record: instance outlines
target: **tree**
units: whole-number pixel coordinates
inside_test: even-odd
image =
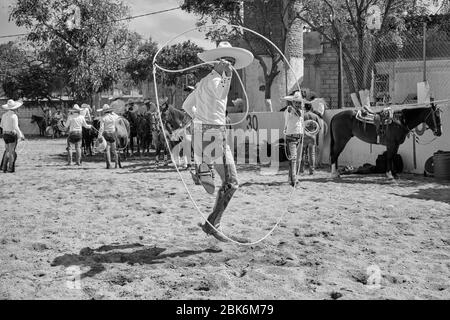
[[[226,0],[222,1],[206,0],[185,0],[181,8],[185,10],[200,15],[198,26],[206,25],[209,19],[213,23],[223,22],[229,24],[245,27],[256,31],[272,41],[288,58],[291,65],[295,65],[294,60],[302,57],[302,38],[303,26],[299,18],[295,13],[299,10],[301,0]],[[241,32],[240,28],[229,29],[225,27],[218,30],[208,32],[207,37],[214,40],[228,39],[243,40],[258,61],[263,71],[265,82],[265,98],[270,100],[272,83],[280,73],[280,64],[282,58],[274,47],[266,41],[248,32]],[[287,86],[289,92],[295,84],[291,82]],[[270,57],[270,64],[265,61],[264,56]]]
[[[49,65],[44,63],[36,50],[31,46],[27,46],[18,42],[8,42],[10,43],[0,45],[0,68],[2,76],[2,87],[6,95],[14,99],[24,98],[35,99],[51,99],[53,90],[57,88],[58,72]]]
[[[135,84],[139,84],[152,78],[153,66],[153,59],[155,55],[158,50],[158,45],[151,38],[143,42],[140,43],[137,48],[137,54],[126,63],[125,67],[125,71],[129,76],[134,83]]]
[[[197,54],[204,50],[196,44],[188,40],[182,43],[175,44],[169,47],[163,48],[156,62],[162,67],[172,70],[180,70],[198,64],[200,61]],[[182,88],[185,83],[186,77],[199,80],[200,76],[199,75],[204,73],[206,69],[211,69],[207,67],[204,66],[180,73],[165,73],[159,72],[158,76],[166,90],[169,94],[172,102],[175,94],[176,90]],[[195,83],[190,83],[188,84],[192,85]]]
[[[103,1],[91,0],[79,0],[75,2],[78,9],[74,10],[74,0],[18,0],[13,7],[10,17],[19,26],[27,27],[30,31],[27,39],[40,47],[43,57],[47,58],[49,63],[66,73],[69,94],[80,100],[92,99],[92,95],[111,87],[113,83],[119,79],[122,70],[127,60],[133,51],[138,35],[130,33],[122,21],[128,14],[128,8],[117,0],[107,0]]]
[[[343,63],[348,85],[351,93],[357,93],[361,90],[370,90],[377,50],[381,46],[393,45],[398,48],[402,47],[404,40],[401,35],[405,32],[405,13],[414,14],[423,12],[424,8],[414,0],[324,0],[312,1],[302,0],[302,9],[296,16],[305,23],[311,30],[320,32],[339,54],[339,44],[342,43]],[[379,31],[372,31],[367,28],[366,19],[369,15],[368,8],[373,5],[378,5],[381,10],[381,25]]]

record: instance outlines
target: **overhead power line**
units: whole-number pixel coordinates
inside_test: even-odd
[[[120,19],[114,20],[111,22],[116,22],[128,20],[132,20],[138,18],[162,13],[176,10],[181,8],[180,6],[178,7],[173,8],[157,11],[148,13],[134,16],[132,16]],[[15,37],[24,36],[29,34],[31,33],[22,33],[20,34],[4,35],[0,36],[0,39],[5,38]],[[98,25],[105,24],[108,22],[102,22],[104,23],[92,24],[87,25],[89,26],[93,26]]]

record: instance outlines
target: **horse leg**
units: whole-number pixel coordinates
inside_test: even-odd
[[[82,143],[81,147],[83,151],[83,155],[87,156],[86,155],[86,140],[84,136],[84,132],[82,132]]]
[[[116,154],[117,163],[120,169],[121,168],[122,168],[121,160],[120,155],[120,151],[117,151]]]
[[[140,157],[141,157],[141,152],[140,147],[141,149],[141,143],[139,135],[136,137],[137,145],[137,152]]]
[[[387,161],[386,166],[386,175],[387,179],[392,180],[397,177],[398,177],[396,173],[394,170],[393,162],[394,158],[398,151],[399,147],[399,145],[391,144],[393,145],[388,145],[387,149],[387,153],[386,160]]]
[[[339,178],[340,176],[338,170],[338,158],[340,154],[341,153],[352,136],[351,135],[346,137],[341,137],[337,140],[335,136],[334,138],[334,142],[330,148],[331,166],[331,177],[334,178]],[[331,132],[332,135],[335,132]]]

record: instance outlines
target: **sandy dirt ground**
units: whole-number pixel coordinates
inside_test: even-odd
[[[240,165],[238,170],[241,186],[223,218],[223,232],[255,240],[265,235],[283,213],[287,212],[279,227],[263,242],[249,247],[220,243],[204,234],[196,224],[203,221],[191,203],[174,169],[167,166],[158,166],[148,158],[134,158],[124,162],[124,169],[106,170],[101,157],[86,160],[81,167],[68,167],[64,156],[65,140],[32,139],[25,143],[19,157],[16,174],[0,174],[0,299],[450,299],[450,184],[415,175],[403,174],[397,182],[389,182],[380,175],[348,175],[337,181],[328,179],[328,170],[319,171],[315,176],[302,175],[290,203],[289,196],[290,188],[285,170],[276,175],[261,175],[259,167]],[[182,171],[201,209],[207,214],[213,207],[214,197],[205,193],[201,187],[194,185],[187,171]],[[381,282],[374,286],[367,270],[371,266],[381,270]],[[0,142],[0,152],[5,146]]]

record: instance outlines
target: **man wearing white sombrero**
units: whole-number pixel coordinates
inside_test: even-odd
[[[201,227],[204,232],[222,241],[227,241],[215,229],[219,228],[222,215],[238,186],[237,173],[232,152],[226,141],[226,117],[227,97],[229,92],[232,75],[232,66],[236,69],[243,69],[253,62],[253,53],[243,48],[232,47],[230,43],[225,41],[219,43],[218,47],[198,54],[200,60],[213,63],[214,69],[200,81],[186,99],[182,108],[189,114],[182,123],[186,124],[193,120],[194,126],[194,155],[196,166],[196,175],[208,193],[214,193],[214,183],[211,177],[212,173],[209,166],[212,162],[222,181],[222,185],[218,192],[215,205],[212,212],[208,218],[209,223],[205,222]],[[207,155],[205,149],[212,143],[203,139],[206,131],[213,134],[215,138],[215,143],[220,143],[221,155]]]
[[[2,117],[0,123],[0,127],[2,127],[3,133],[3,137],[5,144],[5,151],[2,160],[1,165],[3,172],[15,172],[15,163],[17,158],[17,154],[15,151],[17,144],[18,138],[22,140],[26,139],[25,138],[18,125],[18,121],[17,110],[23,104],[20,101],[8,100],[6,105],[2,105],[2,109],[8,110]]]
[[[113,108],[108,104],[104,104],[102,108],[96,111],[104,113],[100,121],[100,128],[98,134],[98,139],[105,139],[107,143],[107,148],[106,146],[105,152],[106,168],[111,170],[111,152],[114,156],[115,166],[117,168],[119,159],[116,147],[116,142],[117,138],[116,131],[116,121],[120,118],[117,114],[113,112]]]
[[[82,110],[76,103],[70,111],[75,114],[67,120],[65,125],[66,129],[69,129],[69,132],[67,140],[68,148],[68,165],[72,165],[72,153],[71,146],[75,144],[76,158],[76,165],[81,165],[81,156],[82,134],[82,129],[83,127],[88,129],[91,128],[91,125],[87,124],[84,116],[80,114]]]
[[[297,165],[301,159],[297,159],[298,146],[302,141],[302,137],[304,132],[303,123],[303,109],[302,111],[303,98],[300,91],[296,91],[294,94],[286,96],[282,99],[289,102],[289,103],[284,113],[285,122],[284,127],[284,133],[286,137],[286,149],[288,154],[289,166],[289,181],[292,186],[294,186],[296,181]]]

